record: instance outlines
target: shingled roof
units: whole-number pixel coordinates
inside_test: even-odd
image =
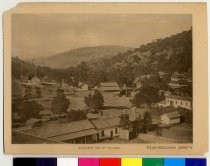
[[[120,124],[120,119],[119,117],[115,117],[115,118],[104,119],[100,119],[94,120],[91,121],[94,126],[98,129],[103,129],[111,127],[119,126]]]
[[[174,118],[182,116],[176,111],[177,112],[171,112],[163,114],[162,116],[165,115],[170,118]]]
[[[120,86],[116,83],[118,82],[102,82],[101,81],[100,86],[107,87],[118,87]]]
[[[57,136],[62,135],[78,132],[91,129],[93,129],[96,127],[88,120],[80,120],[82,121],[78,121],[67,123],[59,123],[58,121],[52,122],[50,124],[50,122],[42,126],[23,131],[22,132],[29,134],[38,136],[44,138],[48,138]]]
[[[192,97],[184,96],[168,95],[170,96],[167,96],[166,98],[178,100],[188,101],[192,101]]]

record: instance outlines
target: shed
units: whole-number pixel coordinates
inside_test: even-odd
[[[180,119],[181,115],[176,111],[177,112],[173,112],[162,114],[161,117],[161,123],[163,124],[167,124],[168,125],[180,123]]]

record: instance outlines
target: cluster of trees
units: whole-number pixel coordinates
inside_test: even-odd
[[[87,113],[87,111],[83,110],[71,110],[68,114],[68,115],[70,119],[70,121],[77,121],[86,119]]]
[[[67,113],[67,110],[70,104],[70,103],[69,99],[67,99],[63,89],[59,89],[61,88],[57,89],[57,93],[55,97],[53,98],[52,103],[51,111],[55,114]]]
[[[142,53],[147,52],[151,52],[150,63],[157,61],[157,66],[159,69],[167,71],[173,73],[174,71],[178,71],[182,73],[188,71],[188,69],[192,68],[192,29],[191,29],[187,31],[184,31],[181,33],[162,39],[157,39],[156,41],[149,43],[145,45],[142,45],[138,48],[133,51],[136,52],[140,52]],[[168,56],[170,52],[171,56]]]
[[[149,85],[146,85],[142,86],[139,90],[139,91],[134,97],[132,102],[134,106],[139,107],[143,106],[141,105],[146,103],[147,107],[151,107],[152,105],[153,104],[158,102],[162,100],[162,98],[160,94],[159,93],[158,87],[157,89],[156,87]]]
[[[122,114],[120,117],[120,124],[124,130],[125,129],[128,130],[136,136],[139,134],[137,133],[147,133],[150,129],[152,124],[152,120],[151,116],[149,112],[145,112],[142,118],[141,116],[140,116],[135,119],[134,121],[130,121],[129,119],[129,115],[127,114]]]
[[[94,94],[93,95],[91,94],[87,95],[89,96],[84,97],[84,101],[87,106],[91,108],[95,109],[96,112],[98,112],[98,110],[102,108],[104,103],[104,99],[102,94],[101,94],[99,90],[94,90]]]
[[[12,99],[12,110],[13,114],[18,114],[20,117],[21,118],[17,120],[14,117],[13,122],[20,122],[24,123],[26,121],[31,118],[40,118],[40,114],[39,114],[43,109],[42,105],[37,102],[34,98],[35,98],[40,95],[39,90],[35,89],[32,88],[32,87],[28,87],[25,89],[25,93],[24,96],[21,96],[21,92],[20,91],[18,96],[17,93]],[[36,94],[37,92],[38,91],[38,94]]]

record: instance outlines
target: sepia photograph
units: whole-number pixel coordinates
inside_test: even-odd
[[[37,143],[69,143],[73,144],[114,143],[192,143],[193,124],[192,89],[192,15],[151,15],[101,14],[97,15],[77,14],[13,14],[12,19],[12,143],[16,144]]]
[[[144,154],[163,154],[167,148],[169,154],[179,154],[203,152],[206,148],[207,134],[207,79],[206,75],[207,57],[205,25],[205,5],[195,3],[191,5],[173,4],[151,4],[145,13],[147,4],[109,4],[91,4],[74,3],[61,5],[36,3],[32,4],[26,3],[19,6],[5,14],[5,40],[5,78],[5,89],[4,98],[6,103],[4,111],[5,135],[6,150],[10,153],[21,153],[80,154]],[[194,14],[194,6],[200,7],[200,15]],[[163,10],[168,5],[170,11]]]

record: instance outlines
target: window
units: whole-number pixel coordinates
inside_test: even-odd
[[[104,136],[104,130],[102,130],[102,136]]]
[[[188,103],[186,101],[186,106],[188,106]]]
[[[118,130],[119,129],[115,128],[115,134],[119,133],[118,132]]]
[[[181,104],[182,106],[182,101]]]

